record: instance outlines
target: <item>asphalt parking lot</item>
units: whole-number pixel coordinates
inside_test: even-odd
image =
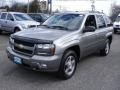
[[[25,69],[18,66],[14,64],[7,58],[6,51],[6,47],[8,44],[9,34],[2,34],[4,35],[0,35],[0,90],[120,90],[120,34],[114,35],[114,37],[113,42],[111,47],[111,51],[109,55],[105,57],[100,57],[99,55],[95,54],[96,55],[91,55],[87,57],[80,61],[80,62],[78,65],[77,70],[75,74],[71,79],[67,80],[62,80],[58,79],[54,73],[43,73],[35,71]]]

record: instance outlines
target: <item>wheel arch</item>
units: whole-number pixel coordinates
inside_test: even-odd
[[[75,46],[71,46],[69,47],[64,50],[64,53],[69,50],[72,50],[77,54],[78,60],[79,61],[81,54],[80,56],[81,51],[79,50],[81,50],[79,45],[73,45]]]
[[[14,33],[16,29],[19,29],[20,31],[20,27],[16,26],[14,28]]]

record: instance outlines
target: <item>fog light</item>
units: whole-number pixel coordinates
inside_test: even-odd
[[[48,67],[46,66],[48,65],[44,64],[37,63],[38,68],[41,69],[46,69]]]
[[[41,64],[41,68],[47,68],[47,65],[45,64]]]

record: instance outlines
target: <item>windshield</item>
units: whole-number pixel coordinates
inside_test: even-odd
[[[78,30],[80,27],[83,20],[84,16],[83,14],[57,14],[55,15],[54,15],[47,19],[43,24],[43,26],[46,26],[48,28],[54,28],[52,29],[56,28],[54,29],[58,28],[56,29],[70,30]]]
[[[45,20],[47,20],[50,16],[46,14],[41,14],[42,18]]]
[[[39,21],[41,18],[42,17],[38,14],[28,14],[31,18],[37,21]]]
[[[47,20],[48,16],[45,14],[28,14],[30,17],[36,21],[41,22],[45,22],[43,21]]]
[[[31,19],[27,14],[14,14],[15,19],[18,21],[23,21],[27,20],[32,21],[32,17]]]
[[[119,15],[116,19],[116,22],[119,22],[120,21],[120,17]]]

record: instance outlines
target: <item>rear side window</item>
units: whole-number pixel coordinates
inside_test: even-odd
[[[107,25],[108,26],[112,26],[112,22],[109,17],[105,16],[104,17],[105,21]]]
[[[98,28],[102,28],[106,27],[105,21],[102,15],[97,15],[97,20]]]
[[[7,13],[3,13],[2,12],[1,19],[6,19],[6,17]]]

